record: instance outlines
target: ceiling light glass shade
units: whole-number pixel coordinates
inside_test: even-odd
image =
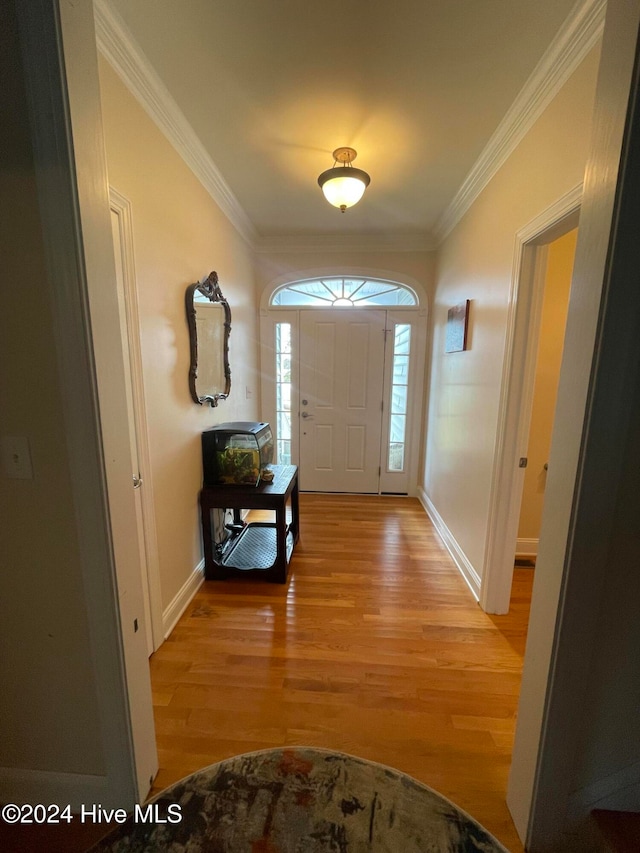
[[[343,210],[356,204],[362,197],[370,181],[369,175],[362,170],[351,167],[343,166],[328,169],[319,176],[318,181],[325,197],[329,203]]]
[[[370,177],[367,173],[360,169],[353,168],[352,162],[357,156],[355,149],[348,147],[337,148],[333,153],[334,161],[334,167],[321,173],[318,179],[318,183],[329,203],[344,211],[359,201],[370,182]],[[336,166],[337,162],[344,165]]]

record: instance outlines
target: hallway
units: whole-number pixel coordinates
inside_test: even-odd
[[[313,745],[341,750],[399,768],[446,795],[477,818],[512,851],[522,850],[504,803],[533,575],[530,569],[516,569],[512,613],[492,618],[479,609],[416,499],[306,494],[301,496],[301,541],[293,556],[288,587],[240,581],[205,582],[168,640],[150,660],[160,763],[154,791],[203,766],[232,755],[283,744]]]

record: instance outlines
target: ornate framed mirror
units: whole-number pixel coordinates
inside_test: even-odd
[[[186,292],[186,309],[190,338],[190,354],[189,387],[193,400],[200,405],[208,403],[213,407],[217,406],[219,401],[227,398],[230,392],[231,382],[228,341],[231,329],[231,311],[228,303],[224,298],[219,286],[217,273],[213,271],[205,280],[189,286]]]

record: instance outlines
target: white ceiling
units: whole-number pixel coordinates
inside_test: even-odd
[[[323,0],[109,0],[179,106],[260,237],[376,234],[412,236],[427,239],[571,10],[574,0]],[[361,203],[343,214],[325,201],[316,182],[318,174],[333,164],[331,151],[344,144],[358,149],[356,165],[370,173],[372,182]]]

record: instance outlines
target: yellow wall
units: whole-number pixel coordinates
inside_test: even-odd
[[[197,499],[202,480],[200,431],[226,420],[258,420],[259,383],[257,369],[257,312],[251,251],[209,195],[106,62],[100,61],[100,83],[110,184],[132,203],[136,281],[141,327],[141,342],[158,541],[163,610],[167,609],[203,557]],[[202,407],[193,402],[188,389],[189,343],[184,303],[185,288],[214,269],[218,272],[221,288],[233,311],[230,350],[232,385],[230,397],[216,408]]]
[[[506,332],[516,233],[582,181],[588,148],[599,52],[594,49],[585,59],[439,249],[436,281],[430,406],[428,417],[424,491],[478,575],[482,575],[494,462]],[[468,352],[443,354],[447,309],[465,299],[471,299]]]
[[[552,243],[548,248],[548,254],[540,330],[540,338],[537,358],[528,449],[528,465],[525,473],[518,536],[518,540],[535,540],[533,547],[537,546],[540,528],[546,482],[546,473],[544,466],[548,461],[562,355],[570,288],[577,237],[577,228]],[[524,553],[536,553],[526,550],[528,546],[519,544],[518,549]]]

